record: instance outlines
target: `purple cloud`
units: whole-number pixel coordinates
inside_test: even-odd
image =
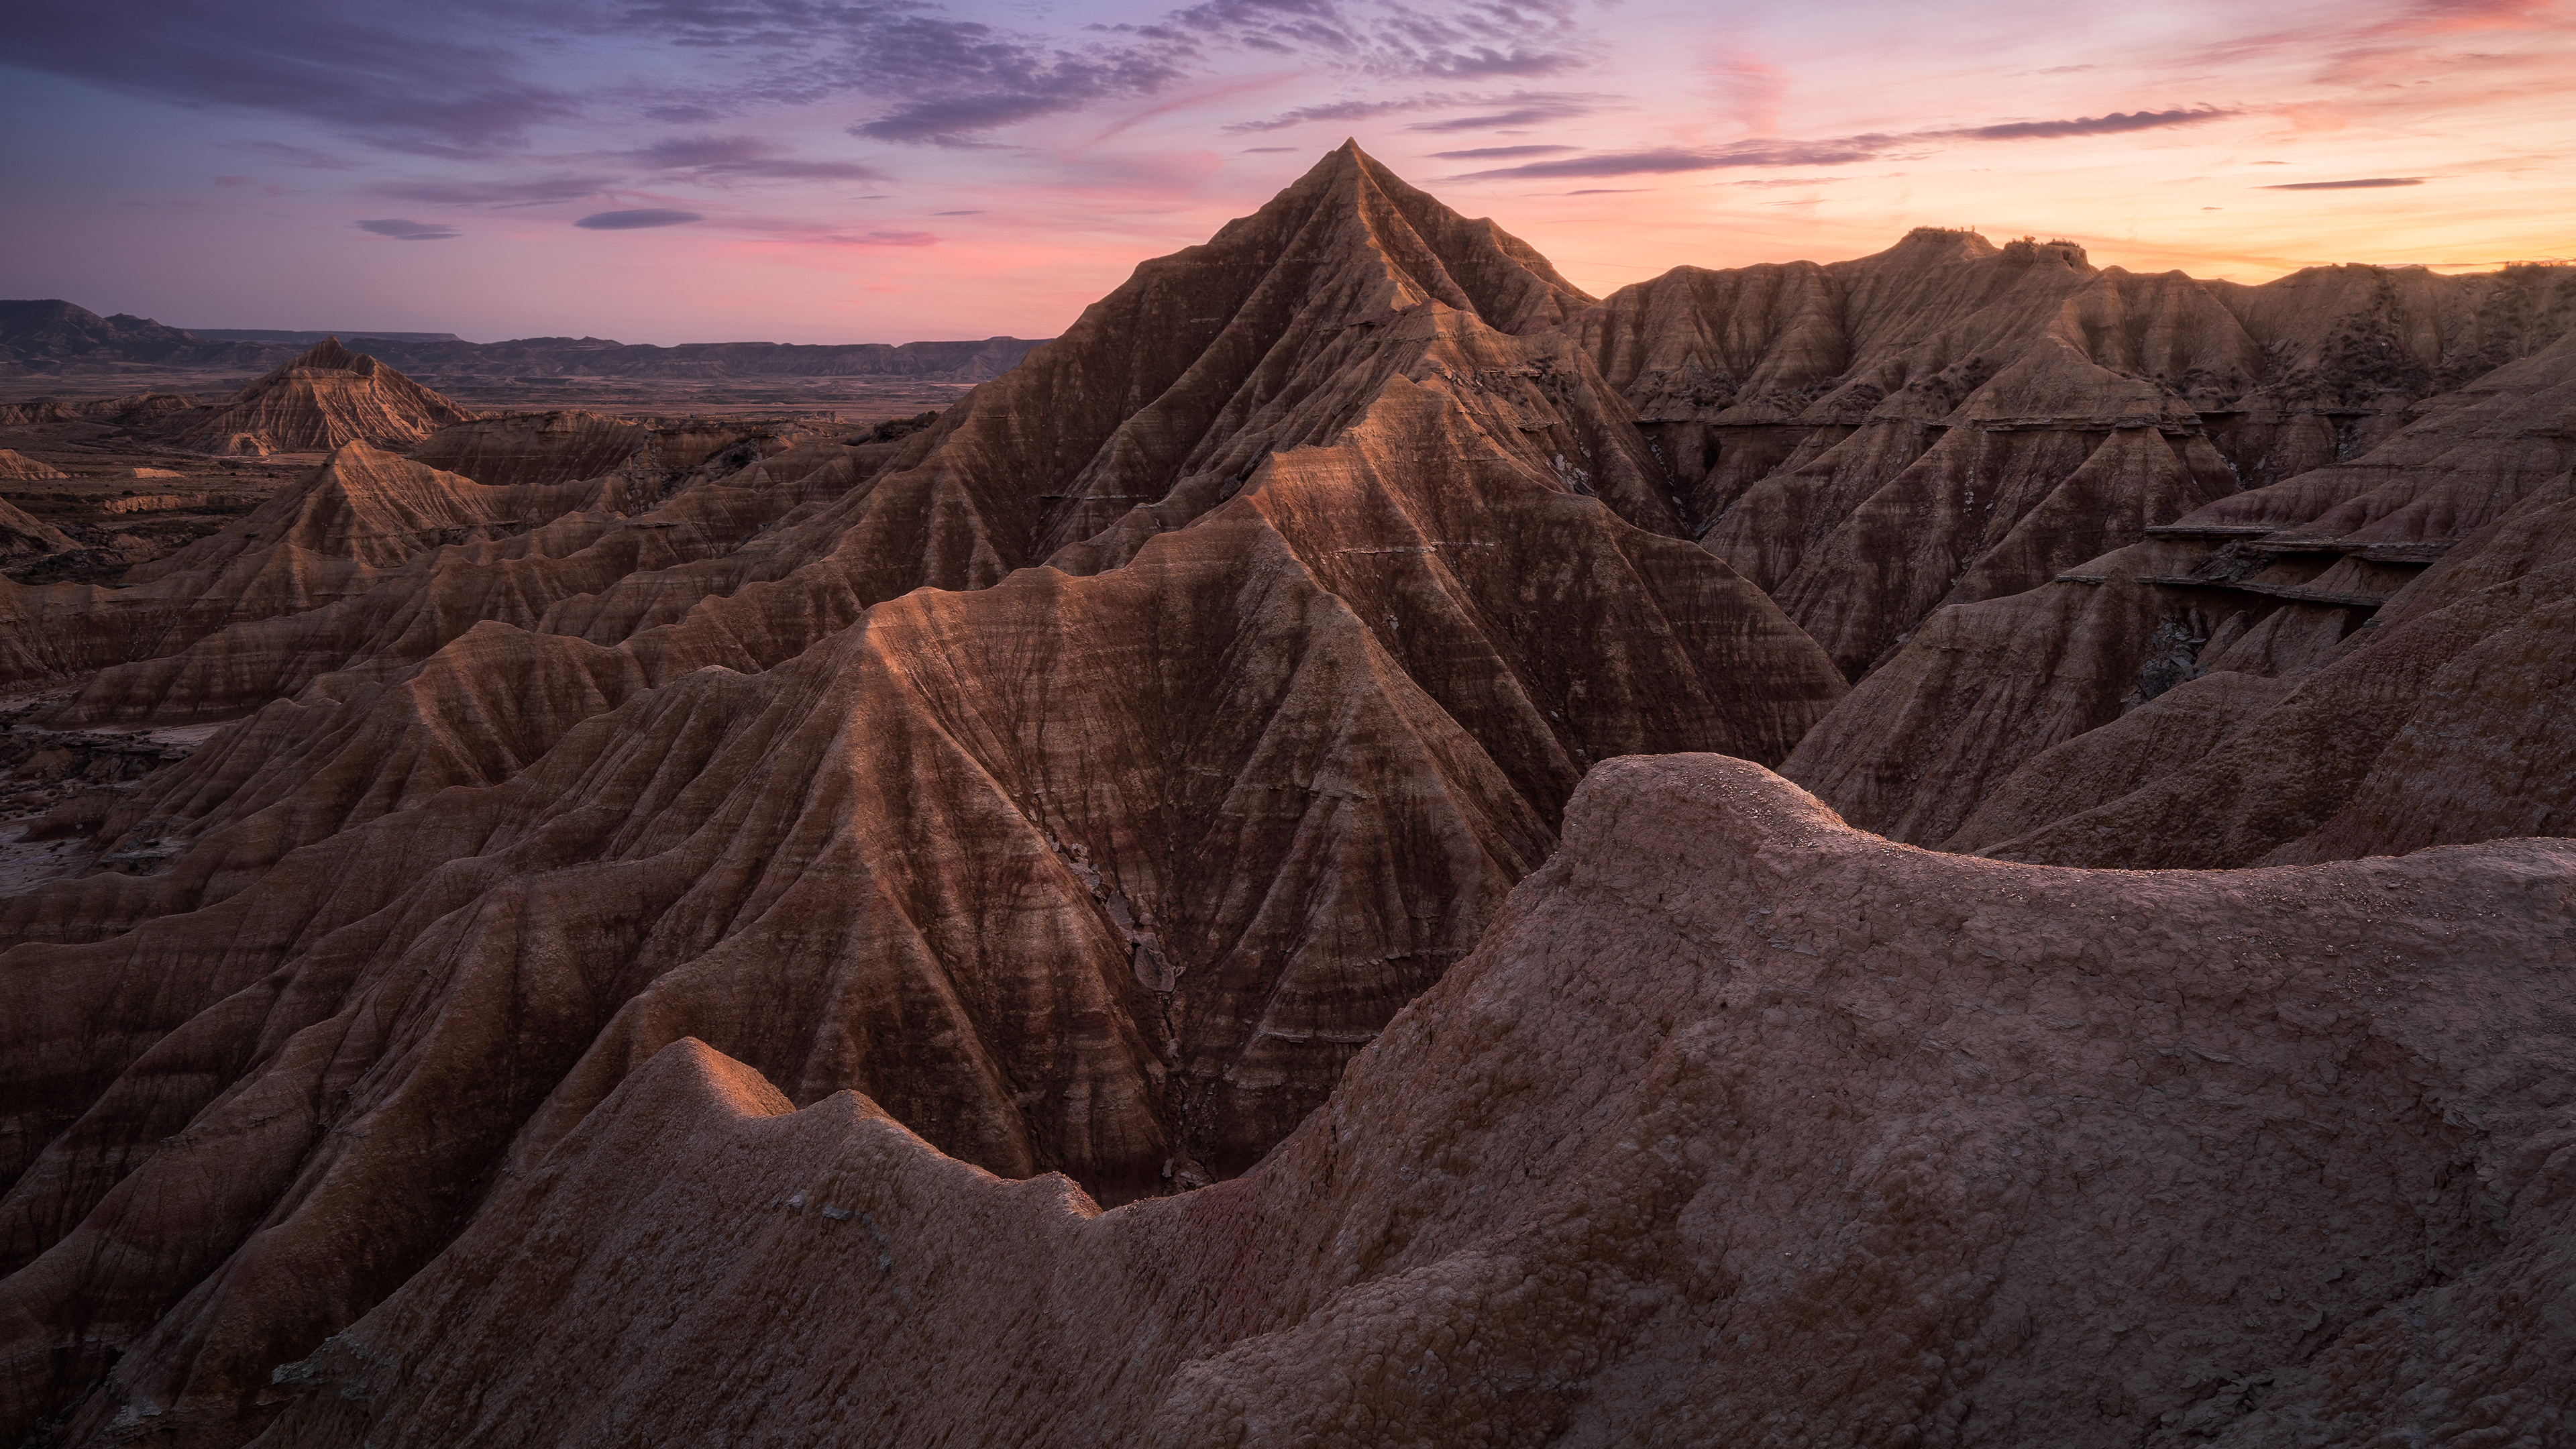
[[[1877,157],[1900,138],[1880,137],[1834,142],[1748,142],[1709,151],[1674,148],[1570,158],[1469,173],[1449,180],[1588,178],[1677,173],[1737,167],[1841,164]]]
[[[573,222],[576,227],[595,230],[626,230],[665,227],[696,222],[705,219],[700,214],[683,210],[665,209],[637,209],[596,213]]]
[[[2364,189],[2422,185],[2427,178],[2417,177],[2387,177],[2268,185],[2257,189],[2290,190],[2302,191],[2313,190]]]
[[[2024,122],[1890,134],[1873,134],[1819,141],[1752,140],[1709,149],[1669,148],[1571,158],[1468,173],[1444,179],[1455,181],[1606,177],[1752,167],[1838,165],[1874,159],[1904,148],[1938,141],[2044,139],[2112,133],[2197,124],[2239,113],[2205,107],[2045,122]]]
[[[616,184],[619,178],[600,176],[560,176],[524,181],[483,180],[388,183],[371,188],[375,194],[399,199],[446,205],[488,206],[536,204],[576,199],[592,195]]]
[[[1588,115],[1602,108],[1595,97],[1526,95],[1503,98],[1510,108],[1503,111],[1409,124],[1406,130],[1433,133],[1452,133],[1527,125]]]
[[[1461,131],[1576,117],[1597,111],[1613,98],[1589,94],[1521,91],[1499,96],[1431,93],[1385,100],[1337,102],[1298,108],[1262,120],[1232,123],[1223,129],[1237,133],[1275,131],[1313,122],[1345,122],[1410,111],[1472,108],[1486,108],[1490,113],[1409,125],[1409,131]],[[1509,108],[1498,112],[1490,112],[1493,107]]]
[[[359,229],[378,236],[405,241],[453,239],[461,234],[457,229],[443,224],[417,222],[409,219],[358,220],[355,225]]]
[[[2118,133],[2195,124],[2238,115],[2238,111],[2203,107],[2155,112],[2114,113],[2103,116],[2062,120],[2009,123],[1953,130],[1924,132],[1923,136],[1983,140],[2042,139]]]
[[[1452,160],[1497,160],[1569,152],[1578,148],[1564,145],[1518,145],[1511,146],[1479,148],[1431,153],[1435,159]]]
[[[570,94],[520,75],[525,53],[492,37],[490,23],[452,24],[444,11],[381,0],[284,0],[248,7],[219,0],[135,0],[109,7],[78,0],[30,0],[12,7],[9,64],[165,103],[249,108],[306,118],[396,150],[449,155],[481,154],[512,143],[533,125],[569,117],[578,109]]]
[[[785,147],[759,136],[704,136],[667,138],[627,155],[660,172],[684,171],[703,180],[721,178],[887,180],[883,172],[852,162],[798,160],[784,155]]]
[[[1395,100],[1338,102],[1298,108],[1264,120],[1233,123],[1222,128],[1230,133],[1259,133],[1279,130],[1314,122],[1337,122],[1367,119],[1386,114],[1452,103],[1443,98],[1417,98]]]

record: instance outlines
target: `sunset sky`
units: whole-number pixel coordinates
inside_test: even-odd
[[[2359,261],[2469,268],[2576,254],[2576,3],[2397,0],[2263,3],[1667,3],[1663,0],[1212,0],[1198,5],[787,0],[279,0],[15,0],[0,18],[0,106],[9,204],[0,210],[0,294],[145,314],[176,326],[447,330],[475,340],[576,333],[655,343],[754,339],[827,342],[1054,334],[1140,260],[1188,245],[1255,207],[1346,136],[1464,213],[1495,218],[1596,294],[1671,268],[1868,254],[1920,223],[2075,238],[2102,264],[2258,281],[2310,263]]]

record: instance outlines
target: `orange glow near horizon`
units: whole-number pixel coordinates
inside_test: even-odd
[[[14,205],[0,224],[0,292],[153,315],[173,325],[454,331],[475,339],[585,332],[630,341],[886,341],[1058,331],[1141,260],[1192,244],[1257,206],[1348,135],[1418,187],[1524,238],[1595,295],[1672,268],[1864,255],[1925,223],[2077,240],[2098,264],[2257,282],[2309,265],[2361,261],[2460,270],[2575,256],[2576,5],[2510,0],[2238,6],[2152,2],[2070,23],[2057,6],[1812,4],[1793,14],[1623,0],[1491,0],[1428,10],[1290,0],[1081,7],[1031,31],[1022,10],[919,6],[900,12],[918,63],[856,84],[816,58],[835,44],[886,55],[890,9],[796,10],[839,19],[801,36],[723,30],[760,2],[700,13],[672,0],[660,42],[595,27],[521,37],[565,63],[522,72],[475,36],[403,35],[378,65],[455,66],[468,100],[392,110],[363,94],[232,85],[194,95],[85,69],[70,35],[11,52]],[[268,59],[311,29],[364,69],[374,23],[362,3],[239,41]]]

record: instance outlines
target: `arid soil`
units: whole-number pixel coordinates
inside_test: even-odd
[[[1667,276],[1593,300],[1493,222],[1461,218],[1349,146],[1204,245],[1148,262],[1062,336],[936,411],[748,420],[599,408],[501,411],[324,343],[222,400],[59,401],[3,415],[0,642],[6,860],[0,860],[0,1435],[53,1444],[2034,1444],[2571,1442],[2576,1173],[2576,705],[2576,269],[2316,269],[2255,289],[2095,268],[2073,244],[1925,229],[1872,258]],[[187,497],[158,536],[100,532],[147,483]]]

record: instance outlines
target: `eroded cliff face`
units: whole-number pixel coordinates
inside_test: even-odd
[[[454,1246],[385,1303],[278,1377],[293,1401],[262,1446],[596,1443],[637,1431],[738,1444],[971,1442],[1064,1444],[1733,1443],[1792,1422],[1815,1441],[2023,1445],[2364,1442],[2386,1432],[2542,1444],[2564,1436],[2576,1339],[2556,1305],[2575,1289],[2567,978],[2576,843],[2526,840],[2265,873],[2086,873],[1909,850],[1848,828],[1806,794],[1742,760],[1616,760],[1586,779],[1556,859],[1517,888],[1479,950],[1401,1012],[1312,1119],[1241,1179],[1104,1213],[1064,1177],[1003,1182],[941,1154],[857,1092],[794,1106],[763,1074],[697,1041],[672,1041],[548,1153],[523,1163]]]
[[[1828,1438],[2061,1443],[2433,1427],[2528,1432],[2568,1396],[2543,1299],[2568,1271],[2559,1148],[2569,851],[2527,839],[2344,866],[2313,862],[2570,831],[2568,274],[2323,269],[2254,289],[2093,269],[2077,247],[1928,232],[1859,262],[1677,273],[1595,303],[1492,222],[1463,219],[1348,146],[1205,245],[1147,262],[1072,328],[917,431],[857,436],[652,429],[582,414],[449,421],[399,452],[353,440],[255,514],[109,587],[0,585],[0,671],[65,689],[23,718],[60,733],[227,722],[182,762],[52,808],[36,883],[0,897],[0,1408],[61,1443],[563,1442],[607,1437],[1118,1442],[1708,1442],[1796,1415]],[[2301,866],[2254,876],[2063,871],[2058,866]],[[2411,1385],[2477,1382],[2484,1407],[2418,1409]]]
[[[1775,597],[1854,680],[1883,661],[1937,608],[2019,594],[2229,496],[2360,458],[2426,410],[2467,404],[2492,370],[2545,349],[2576,327],[2576,282],[2564,268],[2529,267],[2467,278],[2371,267],[2316,268],[2258,287],[2094,268],[2071,242],[1990,244],[1974,233],[1919,229],[1890,251],[1844,263],[1759,266],[1723,272],[1686,267],[1616,293],[1573,325],[1605,376],[1628,400],[1669,466],[1696,534]]]
[[[1859,820],[1902,839],[2062,864],[2179,868],[2334,859],[2497,837],[2576,831],[2563,780],[2576,773],[2575,697],[2560,665],[2576,641],[2560,603],[2576,554],[2569,530],[2576,335],[2414,407],[2412,423],[2361,456],[2215,501],[2024,594],[1942,610],[1803,742],[1783,769]]]

